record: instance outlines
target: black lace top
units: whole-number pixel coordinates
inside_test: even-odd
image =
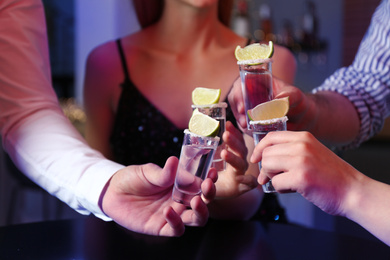
[[[116,40],[125,76],[124,82],[121,84],[122,90],[115,119],[114,125],[110,139],[111,147],[115,161],[124,165],[137,165],[151,162],[163,167],[169,156],[175,156],[179,158],[184,134],[184,129],[179,129],[140,93],[129,77],[127,66],[120,40]],[[228,107],[227,112],[227,120],[237,124],[231,111]]]

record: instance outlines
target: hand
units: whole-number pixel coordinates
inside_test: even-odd
[[[241,81],[240,77],[238,77],[233,84],[233,86],[228,96],[228,98],[229,104],[236,119],[238,125],[240,129],[244,132],[246,131],[247,125],[246,119],[245,108],[242,92]]]
[[[326,212],[330,214],[344,216],[346,207],[346,197],[351,188],[357,181],[362,174],[352,167],[323,145],[311,134],[307,132],[298,132],[283,131],[279,132],[271,132],[266,135],[255,148],[250,162],[256,163],[262,160],[262,167],[258,180],[260,184],[264,184],[270,179],[272,179],[272,184],[278,192],[297,192]]]
[[[292,86],[280,80],[273,76],[273,90],[275,98],[289,97],[289,106],[290,104],[288,115],[287,129],[291,130],[308,131],[312,130],[316,122],[315,118],[315,114],[316,108],[314,100],[314,95],[308,94],[303,93],[299,88]]]
[[[226,170],[218,173],[218,180],[215,185],[216,185],[217,198],[227,198],[236,197],[248,191],[257,187],[258,184],[255,176],[245,174],[248,168],[247,155],[248,152],[244,140],[242,133],[237,129],[236,129],[232,123],[228,121],[226,124],[226,130],[223,135],[223,140],[227,146],[221,153],[221,158],[227,162]]]
[[[358,135],[360,130],[360,119],[355,107],[349,99],[335,91],[321,91],[314,94],[305,94],[298,88],[287,84],[274,77],[273,89],[276,98],[289,96],[290,106],[287,125],[287,130],[309,131],[318,139],[323,143],[334,146],[347,145],[354,141]]]
[[[315,120],[315,103],[313,100],[314,95],[305,95],[299,88],[289,85],[273,76],[273,94],[275,98],[289,97],[290,106],[288,114],[289,121],[287,122],[289,130],[311,130],[314,126]],[[234,115],[241,130],[245,132],[247,127],[246,118],[246,114],[242,92],[240,77],[234,83],[231,91],[228,97],[229,103]]]
[[[215,187],[213,183],[217,178],[217,174],[215,169],[210,169],[209,176],[202,184],[202,196],[195,196],[191,201],[191,209],[187,209],[184,205],[175,202],[171,199],[173,186],[174,181],[179,160],[175,157],[170,157],[167,161],[163,169],[153,164],[147,164],[139,166],[129,166],[116,172],[106,186],[106,191],[102,193],[101,206],[104,212],[116,222],[124,227],[133,231],[151,235],[170,236],[179,236],[183,234],[185,229],[185,225],[192,226],[201,226],[205,225],[208,219],[209,213],[207,205],[215,196]]]

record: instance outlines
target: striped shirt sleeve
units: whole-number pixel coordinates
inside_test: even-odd
[[[352,65],[339,69],[331,76],[319,87],[314,89],[313,94],[322,91],[335,91],[345,96],[353,103],[356,108],[360,118],[360,130],[356,139],[352,143],[342,148],[352,148],[357,147],[363,142],[367,140],[377,133],[382,129],[385,118],[390,115],[390,0],[383,0],[376,10],[372,18],[371,23],[361,43],[358,51]]]

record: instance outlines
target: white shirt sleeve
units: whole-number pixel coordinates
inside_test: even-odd
[[[105,220],[110,220],[101,210],[98,204],[100,195],[107,182],[115,172],[124,167],[106,159],[98,152],[90,148],[82,137],[63,114],[51,85],[45,17],[41,0],[0,0],[0,127],[4,148],[21,171],[39,185],[74,209],[83,214],[88,214],[92,213]]]

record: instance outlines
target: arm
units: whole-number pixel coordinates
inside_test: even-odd
[[[390,6],[389,1],[382,1],[373,16],[369,28],[360,45],[352,65],[346,68],[341,68],[325,81],[322,86],[314,90],[315,95],[322,93],[324,91],[331,91],[345,96],[354,107],[359,119],[359,130],[357,136],[349,146],[356,147],[380,131],[383,125],[384,119],[390,115],[390,78],[389,74],[390,60],[390,39],[388,36],[390,32]]]
[[[202,199],[198,196],[191,201],[191,209],[184,208],[170,199],[178,159],[171,158],[167,161],[167,165],[162,169],[154,165],[146,165],[125,167],[106,159],[98,152],[90,148],[62,112],[51,85],[45,22],[41,0],[2,0],[0,6],[0,128],[5,148],[19,169],[39,185],[82,214],[93,214],[105,220],[112,218],[118,223],[134,231],[153,235],[176,236],[183,234],[184,225],[204,225],[208,217],[207,203],[215,197],[215,187],[212,182],[216,180],[216,173],[211,171],[202,188]],[[152,204],[157,200],[159,205]]]
[[[372,179],[359,172],[318,141],[308,132],[288,132],[271,132],[257,145],[251,160],[257,162],[262,161],[262,169],[258,179],[259,183],[264,184],[271,178],[273,185],[278,192],[297,192],[324,211],[330,214],[349,218],[365,228],[384,242],[390,245],[390,239],[388,235],[390,231],[390,225],[388,220],[390,216],[390,208],[388,201],[390,194],[390,186]]]
[[[385,118],[390,114],[390,83],[388,69],[390,65],[390,40],[387,36],[390,31],[390,6],[388,1],[383,1],[374,14],[369,28],[359,48],[353,64],[348,67],[339,69],[320,86],[313,91],[313,95],[306,95],[306,101],[303,97],[301,104],[307,103],[306,109],[311,107],[315,112],[314,116],[310,113],[301,113],[301,119],[295,117],[296,127],[290,129],[301,129],[311,131],[317,138],[330,144],[356,147],[380,131]],[[299,106],[292,107],[291,115],[296,116],[299,112]],[[306,123],[312,121],[312,126]],[[302,111],[306,111],[303,107]]]
[[[304,130],[312,132],[317,138],[326,143],[332,145],[355,147],[379,132],[382,127],[385,118],[390,115],[390,83],[388,69],[390,65],[390,38],[385,36],[390,32],[389,2],[383,1],[375,13],[368,31],[362,42],[352,65],[338,70],[319,87],[313,90],[313,94],[305,94],[297,88],[274,77],[274,93],[276,98],[290,96],[290,104],[288,130]],[[229,101],[241,127],[245,126],[244,108],[238,82],[229,96]]]
[[[115,88],[119,88],[121,82],[114,82],[114,79],[118,78],[122,79],[124,77],[115,75],[122,72],[122,69],[116,65],[120,64],[119,55],[112,55],[115,51],[116,46],[114,42],[109,42],[95,48],[88,56],[86,67],[86,71],[84,83],[84,106],[87,119],[85,127],[85,137],[89,145],[93,148],[103,153],[106,158],[113,159],[109,140],[114,122],[116,108],[114,92],[115,94]]]
[[[108,219],[98,206],[98,202],[101,191],[111,176],[123,166],[105,160],[100,154],[88,148],[82,138],[63,114],[51,85],[51,80],[44,14],[41,1],[35,0],[23,1],[1,0],[0,9],[0,51],[1,55],[0,72],[1,83],[0,104],[0,126],[4,147],[20,170],[50,193],[56,196],[81,213],[87,214],[91,212],[104,219]]]
[[[328,91],[324,91],[313,94],[306,94],[296,87],[289,85],[275,78],[274,83],[274,87],[277,93],[277,98],[289,96],[290,107],[288,114],[288,130],[302,130],[309,131],[323,142],[329,145],[338,145],[351,143],[357,137],[360,127],[360,121],[356,109],[350,101],[344,96],[336,92]]]

